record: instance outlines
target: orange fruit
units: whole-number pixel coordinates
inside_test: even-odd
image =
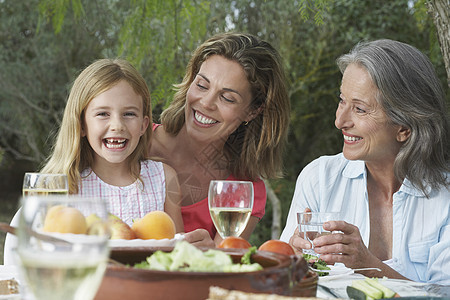
[[[228,237],[224,239],[223,239],[218,246],[218,248],[240,248],[247,249],[251,247],[251,244],[246,240],[240,237]]]
[[[175,237],[176,230],[175,224],[172,219],[168,214],[163,211],[152,211],[140,219],[135,221],[132,226],[132,229],[136,235],[136,238],[141,239],[171,239]]]
[[[86,220],[83,214],[77,209],[72,207],[68,207],[60,205],[57,205],[50,208],[47,213],[44,221],[44,225],[43,230],[47,232],[71,233],[76,234],[85,234],[87,231],[87,225]]]
[[[292,246],[287,243],[280,240],[269,240],[265,242],[257,249],[261,251],[266,251],[278,253],[288,255],[294,255],[295,253],[292,247]]]

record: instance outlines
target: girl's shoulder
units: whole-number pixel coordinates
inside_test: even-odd
[[[140,175],[142,176],[149,173],[154,175],[156,174],[163,173],[164,171],[164,165],[162,162],[154,160],[149,159],[140,162],[141,166],[141,173]]]

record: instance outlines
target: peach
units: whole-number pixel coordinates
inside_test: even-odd
[[[44,222],[44,226],[43,230],[47,232],[71,233],[76,234],[85,234],[87,231],[87,225],[86,220],[83,214],[77,209],[72,207],[68,207],[60,205],[57,205],[50,208],[47,213]]]
[[[137,238],[142,239],[170,239],[174,238],[176,231],[175,224],[172,219],[168,214],[163,211],[153,211],[147,214],[142,218],[138,220],[133,223],[132,228],[135,233]]]

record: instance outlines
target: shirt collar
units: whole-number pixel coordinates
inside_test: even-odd
[[[366,172],[365,165],[364,161],[356,160],[349,160],[343,171],[343,176],[349,178],[356,178],[360,176],[364,176]],[[420,197],[426,197],[425,193],[421,190],[413,186],[411,182],[405,178],[399,190],[401,192],[415,196]],[[429,194],[431,191],[431,187],[427,186],[425,191]]]
[[[414,196],[421,197],[426,197],[426,194],[421,190],[413,186],[411,182],[406,178],[405,178],[402,185],[399,190],[399,192],[403,192]],[[428,186],[426,186],[426,193],[430,194],[431,192],[431,188],[428,184]]]
[[[364,161],[354,160],[348,160],[348,162],[343,171],[343,176],[349,178],[355,178],[360,176],[364,174],[365,172],[365,165]]]

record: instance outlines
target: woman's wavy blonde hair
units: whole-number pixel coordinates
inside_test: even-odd
[[[80,180],[80,172],[93,164],[94,152],[88,142],[86,137],[82,137],[82,128],[85,110],[92,99],[111,88],[118,83],[123,80],[129,83],[135,92],[142,97],[143,103],[143,114],[152,120],[151,110],[150,93],[147,84],[139,72],[127,61],[120,59],[101,59],[94,62],[81,72],[74,82],[66,105],[62,122],[51,154],[41,172],[48,173],[63,173],[68,176],[69,186],[69,193],[73,194],[78,192],[78,184]],[[140,172],[139,162],[147,157],[147,146],[152,134],[152,130],[148,130],[142,135],[136,148],[129,158],[130,166],[132,175],[138,180]]]
[[[270,44],[250,34],[236,33],[217,34],[205,42],[196,49],[188,63],[183,81],[179,84],[175,85],[176,93],[170,105],[161,115],[161,121],[167,132],[176,136],[185,123],[185,111],[186,95],[189,88],[204,61],[213,55],[219,55],[240,64],[244,70],[251,87],[252,99],[250,110],[262,110],[247,126],[241,125],[228,139],[225,145],[225,154],[229,161],[229,169],[235,176],[254,180],[260,177],[265,178],[273,178],[282,176],[282,160],[289,124],[290,104],[286,86],[285,74],[280,55]]]

